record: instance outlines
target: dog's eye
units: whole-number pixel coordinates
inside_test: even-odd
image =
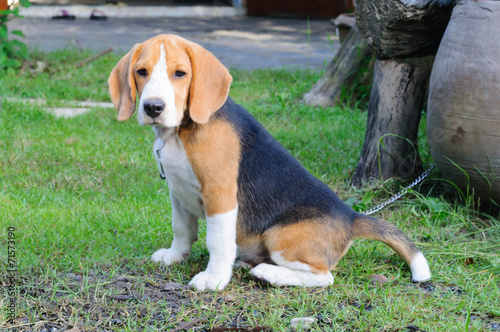
[[[141,69],[137,70],[137,73],[141,76],[146,76],[147,74],[147,73],[146,69]]]
[[[177,70],[179,71],[177,71],[174,73],[174,77],[179,78],[181,78],[185,76],[186,74],[185,72],[181,71]]]

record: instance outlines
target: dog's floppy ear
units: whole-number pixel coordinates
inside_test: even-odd
[[[119,121],[123,121],[129,119],[135,111],[136,103],[136,86],[133,69],[138,57],[140,48],[140,44],[136,44],[118,63],[112,71],[108,79],[109,91],[112,101],[119,113],[118,118]]]
[[[221,108],[227,99],[229,92],[230,85],[232,81],[232,77],[226,67],[213,55],[208,51],[196,44],[190,43],[187,47],[187,52],[191,60],[192,72],[192,79],[190,88],[189,105],[189,115],[194,122],[201,124],[207,123],[211,115]]]

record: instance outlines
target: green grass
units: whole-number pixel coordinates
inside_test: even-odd
[[[411,326],[427,331],[489,331],[500,322],[500,223],[495,218],[474,211],[471,204],[458,204],[443,198],[444,187],[437,174],[403,199],[378,213],[401,228],[416,242],[430,262],[433,278],[430,283],[412,284],[409,269],[392,251],[381,243],[362,240],[356,242],[338,265],[333,286],[313,289],[294,287],[275,288],[263,285],[251,278],[246,267],[236,268],[231,283],[222,292],[196,292],[178,285],[169,290],[160,291],[168,283],[186,284],[208,263],[208,252],[204,244],[204,226],[187,264],[163,267],[149,261],[150,254],[171,242],[170,209],[167,185],[159,179],[151,150],[153,134],[149,128],[141,128],[136,121],[117,122],[115,109],[95,108],[89,113],[71,119],[58,119],[36,105],[2,101],[0,121],[0,276],[4,282],[7,276],[7,227],[15,226],[17,275],[15,327],[23,331],[39,331],[56,327],[61,331],[74,327],[82,331],[168,331],[194,321],[190,328],[200,331],[218,327],[268,327],[275,331],[288,331],[291,318],[311,316],[319,319],[310,329],[318,331],[415,331]],[[230,95],[254,114],[268,129],[304,166],[357,208],[372,207],[386,198],[398,187],[394,181],[377,182],[359,190],[349,187],[349,180],[360,153],[367,113],[357,109],[335,107],[322,109],[301,104],[299,99],[319,77],[320,72],[267,70],[249,72],[232,70],[234,81]],[[81,68],[70,66],[90,54],[66,50],[46,55],[33,55],[50,63],[45,73],[0,76],[0,96],[45,98],[51,106],[77,100],[109,101],[106,78],[119,58],[109,54]],[[9,330],[6,307],[9,296],[3,291],[0,298],[0,331]],[[426,143],[424,116],[420,143],[423,159],[431,163]],[[372,285],[368,276],[375,273],[385,275],[392,282],[377,286]],[[129,301],[120,301],[112,296],[121,294],[133,295]]]

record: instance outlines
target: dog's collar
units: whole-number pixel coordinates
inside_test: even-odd
[[[185,113],[185,114],[182,120],[181,119],[181,124],[174,129],[173,132],[169,133],[169,139],[174,139],[175,136],[179,137],[179,134],[181,130],[187,127],[192,125],[194,123],[192,119],[189,116],[188,110],[186,108]],[[161,160],[160,152],[163,147],[163,146],[156,150],[156,154],[157,154],[160,166],[160,171],[159,175],[162,180],[166,180],[166,176],[165,173]],[[165,145],[165,140],[164,143]]]
[[[160,147],[155,151],[158,158],[158,162],[160,166],[160,173],[159,175],[162,180],[164,180],[167,178],[166,177],[162,162],[161,161],[161,157],[160,152],[163,147],[164,147],[166,139],[167,140],[174,139],[175,133],[176,135],[177,128],[175,128],[173,132],[166,132],[168,133],[159,139],[161,139],[163,143],[161,147]]]
[[[161,148],[160,148],[156,150],[156,153],[158,157],[159,161],[160,169],[160,173],[159,175],[162,180],[165,180],[166,178],[163,166],[161,160],[160,152]]]
[[[162,180],[166,180],[166,177],[162,162],[161,161],[161,157],[160,152],[163,148],[166,142],[172,139],[179,139],[179,137],[180,127],[171,128],[174,130],[167,131],[167,134],[159,138],[163,141],[163,145],[155,151],[157,155],[159,164],[160,166],[160,171],[159,175]]]

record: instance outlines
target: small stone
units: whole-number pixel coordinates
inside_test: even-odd
[[[82,280],[82,276],[80,275],[78,275],[74,273],[68,273],[67,276],[68,279],[71,279],[79,282],[80,281]]]
[[[500,323],[491,323],[488,328],[491,330],[500,330]]]
[[[376,285],[378,285],[383,284],[388,282],[388,278],[380,274],[371,274],[370,276],[369,274],[369,279],[371,279],[371,284]]]
[[[117,288],[129,289],[130,287],[130,283],[126,282],[124,282],[118,281],[120,282],[116,282],[115,284]]]
[[[161,293],[162,292],[169,292],[180,291],[186,288],[186,286],[182,284],[176,283],[168,283],[164,285],[160,288]]]
[[[313,317],[304,317],[300,318],[293,318],[290,323],[291,328],[294,330],[296,330],[300,328],[305,329],[309,328],[313,323],[314,325],[317,321],[317,319]]]
[[[107,297],[118,301],[124,301],[133,300],[137,299],[137,297],[133,295],[107,295]]]
[[[225,296],[224,301],[227,302],[233,302],[235,301],[235,297],[230,294],[229,294]]]
[[[56,332],[59,330],[57,328],[53,327],[50,329],[50,332]]]
[[[40,73],[44,72],[48,65],[48,63],[44,61],[36,61],[36,68],[33,69],[33,72],[36,73]]]
[[[133,280],[133,279],[125,277],[119,277],[113,282],[132,282]]]
[[[123,321],[122,320],[118,318],[119,319],[111,319],[110,322],[112,324],[123,324]]]

